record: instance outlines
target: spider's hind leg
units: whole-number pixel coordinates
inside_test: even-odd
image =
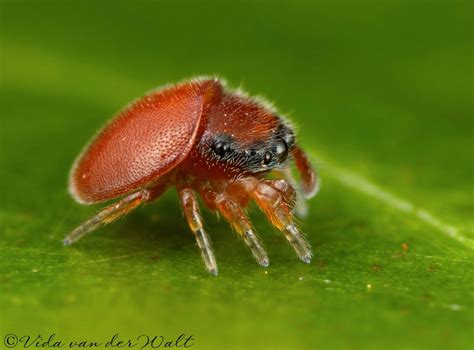
[[[108,206],[103,209],[94,216],[86,221],[76,228],[64,238],[63,243],[65,245],[69,245],[76,242],[84,236],[100,227],[108,224],[127,214],[138,207],[139,205],[152,200],[159,196],[163,192],[164,188],[157,188],[155,189],[143,189],[137,192],[128,195],[119,201]]]

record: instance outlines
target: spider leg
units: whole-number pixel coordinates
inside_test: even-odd
[[[301,218],[306,218],[308,215],[308,206],[304,195],[301,186],[297,182],[294,176],[290,167],[281,170],[280,172],[284,179],[295,189],[296,193],[296,201],[294,211],[297,216]]]
[[[243,179],[232,183],[223,190],[222,188],[218,190],[213,188],[209,184],[201,183],[195,183],[197,190],[208,208],[222,215],[230,224],[233,228],[242,238],[250,250],[257,262],[262,266],[267,267],[270,263],[266,252],[259,238],[254,231],[251,222],[247,217],[243,208],[249,202],[249,190],[254,182]]]
[[[243,239],[246,244],[249,248],[256,261],[263,267],[268,267],[269,261],[267,254],[259,238],[254,231],[250,222],[241,206],[232,198],[223,194],[218,194],[215,199],[216,205],[219,211],[223,216],[230,223],[233,228]]]
[[[63,243],[65,245],[69,245],[76,242],[84,236],[94,230],[104,225],[106,225],[114,221],[127,214],[136,208],[141,204],[154,199],[160,195],[163,192],[164,188],[155,188],[153,189],[143,189],[137,192],[128,195],[119,201],[106,207],[92,217],[76,228],[64,238]]]
[[[207,270],[213,275],[218,275],[218,270],[217,265],[210,239],[203,227],[202,221],[196,196],[194,191],[190,188],[183,187],[178,189],[178,192],[182,207],[189,226],[195,237]]]
[[[259,184],[264,184],[269,186],[278,191],[282,195],[284,203],[291,208],[296,204],[297,198],[297,193],[290,183],[284,179],[264,179],[266,180],[261,180],[257,186],[257,188]]]
[[[283,180],[264,180],[259,182],[251,193],[252,197],[273,225],[284,233],[286,238],[302,261],[310,264],[312,256],[311,247],[302,234],[297,228],[294,222],[292,210],[294,203],[294,191],[287,181]]]

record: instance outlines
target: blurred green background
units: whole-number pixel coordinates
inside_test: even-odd
[[[182,333],[194,336],[196,349],[469,349],[474,347],[473,278],[473,14],[471,1],[323,1],[192,1],[96,1],[1,1],[0,222],[0,337],[8,333],[50,336],[54,332],[60,340],[108,341],[115,332],[124,340],[143,334],[175,338]],[[310,217],[300,222],[315,250],[315,261],[308,266],[299,262],[280,234],[274,231],[256,210],[251,214],[269,252],[270,268],[260,268],[225,222],[206,212],[205,219],[216,250],[220,273],[216,279],[206,274],[193,238],[185,224],[174,191],[169,191],[161,200],[88,237],[73,247],[63,248],[61,238],[99,208],[76,205],[66,191],[67,175],[72,161],[97,128],[132,99],[157,86],[200,74],[219,74],[231,83],[270,99],[299,126],[299,140],[318,166],[324,184],[319,196],[310,201]]]

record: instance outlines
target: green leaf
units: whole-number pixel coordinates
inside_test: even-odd
[[[109,2],[3,2],[0,36],[2,56],[0,150],[0,337],[10,334],[48,337],[54,333],[62,341],[108,342],[116,332],[123,341],[145,335],[176,339],[180,334],[193,335],[195,349],[434,349],[472,349],[473,309],[473,193],[472,14],[470,2],[375,1],[343,2]],[[220,274],[214,278],[205,272],[192,236],[184,222],[174,191],[114,224],[99,230],[69,248],[61,246],[62,237],[100,208],[76,205],[66,192],[68,168],[85,143],[119,108],[151,88],[195,75],[215,73],[227,78],[231,86],[243,85],[252,94],[264,94],[298,125],[300,142],[317,164],[323,182],[320,194],[310,202],[310,215],[299,223],[315,249],[315,259],[309,266],[298,261],[280,233],[273,230],[256,209],[251,215],[271,257],[268,270],[256,265],[246,248],[225,222],[205,212],[206,226],[214,243]]]

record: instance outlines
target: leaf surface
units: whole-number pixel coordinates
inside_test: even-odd
[[[22,335],[53,334],[64,341],[108,341],[116,332],[123,341],[142,335],[162,335],[173,340],[182,333],[194,336],[196,349],[317,349],[321,348],[370,349],[472,349],[473,307],[473,196],[472,13],[469,2],[382,1],[338,2],[251,3],[117,2],[110,3],[16,2],[2,2],[1,46],[2,52],[0,179],[0,332]],[[323,184],[320,194],[310,202],[310,216],[299,223],[316,251],[312,265],[299,262],[281,235],[273,230],[256,210],[251,215],[268,251],[271,265],[266,271],[256,265],[246,248],[223,221],[206,212],[205,223],[214,243],[220,274],[216,279],[206,274],[193,238],[184,221],[174,192],[67,248],[61,246],[62,237],[99,208],[76,205],[66,192],[67,175],[72,161],[91,136],[123,105],[159,85],[196,75],[217,73],[228,79],[232,86],[243,85],[252,94],[264,94],[298,125],[300,142],[319,168]]]

